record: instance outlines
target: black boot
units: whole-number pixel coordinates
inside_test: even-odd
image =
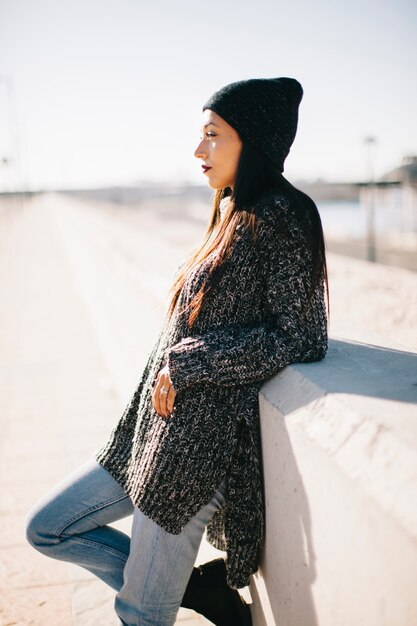
[[[219,558],[194,568],[187,586],[181,605],[185,608],[189,608],[204,616],[217,626],[252,626],[250,606],[241,597],[238,591],[229,587],[226,581],[226,566],[223,558]]]

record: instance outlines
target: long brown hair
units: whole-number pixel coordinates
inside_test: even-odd
[[[307,308],[318,282],[323,279],[326,285],[327,305],[329,311],[328,282],[324,237],[320,216],[316,205],[310,197],[296,188],[284,178],[273,163],[251,144],[243,142],[233,190],[229,188],[216,190],[213,197],[211,216],[201,244],[193,250],[179,271],[170,289],[171,298],[167,315],[171,317],[187,276],[196,266],[204,262],[212,255],[207,277],[187,308],[191,310],[188,320],[188,327],[192,328],[198,316],[206,296],[213,287],[219,274],[222,264],[228,257],[232,250],[235,231],[239,224],[246,225],[255,239],[257,235],[257,220],[252,210],[254,205],[266,192],[274,190],[283,193],[293,201],[300,221],[305,227],[313,259],[313,265],[310,289],[306,305]],[[220,201],[229,196],[229,205],[222,219],[220,213]]]

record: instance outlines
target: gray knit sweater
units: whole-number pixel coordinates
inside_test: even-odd
[[[257,570],[264,534],[264,501],[258,394],[263,383],[290,363],[321,360],[327,350],[327,322],[322,282],[316,289],[304,317],[302,313],[310,283],[312,262],[305,233],[289,200],[276,193],[267,195],[252,208],[258,222],[258,236],[256,240],[242,223],[235,230],[232,255],[223,263],[219,280],[206,297],[192,332],[186,325],[186,315],[178,312],[192,299],[207,274],[210,256],[188,275],[171,320],[166,317],[135,391],[106,443],[96,454],[96,459],[123,487],[138,508],[168,532],[178,534],[198,510],[211,500],[223,477],[227,477],[226,505],[215,513],[207,527],[207,540],[217,548],[226,551],[227,580],[231,587],[241,588],[249,584],[249,576]],[[176,394],[174,412],[167,419],[157,414],[152,404],[151,393],[158,373],[167,361]]]

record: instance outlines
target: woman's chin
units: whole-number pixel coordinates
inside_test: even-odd
[[[208,179],[208,186],[213,189],[215,190],[219,190],[224,188],[223,187],[218,181],[211,179],[213,180]]]

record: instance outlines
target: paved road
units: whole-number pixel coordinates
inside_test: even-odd
[[[86,460],[104,442],[126,403],[162,318],[164,304],[158,292],[169,278],[169,271],[158,273],[158,263],[181,258],[175,246],[163,253],[159,262],[153,259],[150,232],[128,237],[129,227],[119,232],[115,229],[108,233],[92,208],[89,219],[80,221],[82,207],[57,196],[45,196],[27,202],[25,208],[1,205],[0,210],[0,282],[2,286],[2,304],[0,312],[0,402],[1,408],[0,503],[1,579],[0,622],[3,626],[87,626],[92,625],[109,626],[117,623],[112,606],[113,592],[82,568],[46,558],[35,551],[25,541],[23,526],[25,513],[33,502],[70,471]],[[141,274],[129,272],[129,245],[135,248],[147,270]],[[201,625],[208,622],[181,608],[177,624]],[[205,549],[200,552],[198,563],[220,555],[205,542]],[[119,255],[114,245],[120,238],[130,242]],[[131,517],[114,525],[128,533]]]

